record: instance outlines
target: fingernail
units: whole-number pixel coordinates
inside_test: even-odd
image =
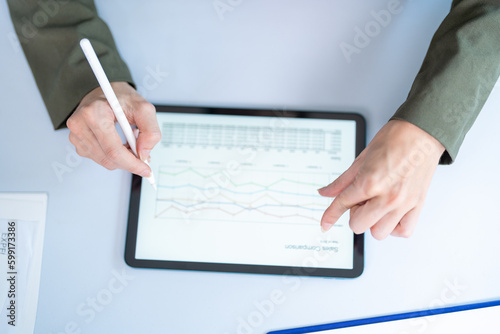
[[[144,161],[144,160],[148,159],[147,158],[150,154],[151,150],[142,150],[140,154],[140,160]]]
[[[149,177],[151,175],[151,171],[149,169],[145,169],[144,171],[139,174],[142,177]]]
[[[329,231],[333,225],[334,224],[332,224],[325,223],[321,225],[321,230],[323,233]]]
[[[319,192],[325,189],[326,188],[328,187],[326,186],[318,189],[316,190]]]

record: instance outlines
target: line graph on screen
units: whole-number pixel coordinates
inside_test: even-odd
[[[158,191],[156,195],[155,212],[155,219],[162,219],[219,220],[225,220],[235,222],[266,223],[297,224],[318,224],[324,211],[331,202],[331,199],[322,197],[317,193],[317,189],[330,183],[336,176],[330,173],[320,173],[309,171],[284,171],[279,168],[266,170],[247,168],[242,168],[237,171],[205,166],[195,167],[171,165],[161,165],[158,174]]]

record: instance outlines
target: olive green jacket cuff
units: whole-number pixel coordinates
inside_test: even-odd
[[[79,41],[83,38],[88,38],[91,42],[108,77],[111,82],[122,81],[128,82],[133,85],[132,77],[125,63],[121,58],[118,52],[111,33],[106,24],[98,16],[94,1],[90,0],[68,1],[8,0],[10,14],[19,40],[34,76],[37,85],[52,121],[54,128],[58,129],[64,127],[66,121],[82,99],[89,92],[99,86],[79,45]]]
[[[424,130],[442,143],[446,150],[440,160],[440,164],[449,164],[454,161],[466,134],[470,129],[488,97],[500,74],[500,0],[455,0],[449,13],[436,32],[431,42],[429,49],[407,99],[390,119],[406,120]]]

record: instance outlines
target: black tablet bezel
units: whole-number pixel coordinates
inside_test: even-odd
[[[137,268],[147,268],[202,271],[262,274],[331,277],[354,278],[360,276],[364,267],[364,234],[354,235],[353,264],[353,269],[338,269],[306,267],[297,267],[241,264],[195,262],[136,259],[135,255],[137,236],[139,208],[142,178],[134,174],[132,179],[125,250],[125,261],[129,266]],[[356,156],[358,156],[364,148],[366,143],[366,128],[365,121],[362,115],[356,113],[309,111],[257,109],[233,108],[204,107],[168,106],[156,105],[157,112],[192,113],[199,114],[213,114],[249,116],[282,117],[351,120],[356,121]]]

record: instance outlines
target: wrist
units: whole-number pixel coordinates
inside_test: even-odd
[[[408,140],[408,143],[414,147],[417,147],[434,157],[438,161],[446,149],[445,148],[442,143],[427,132],[419,127],[407,121],[403,120],[390,120],[389,123],[392,123],[393,126],[397,128],[400,133]]]

